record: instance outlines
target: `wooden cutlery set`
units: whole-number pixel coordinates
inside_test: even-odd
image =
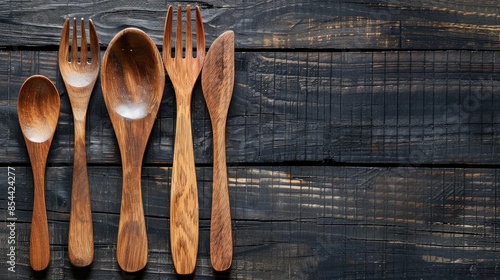
[[[191,123],[191,101],[193,89],[200,74],[202,87],[213,129],[214,159],[212,209],[210,236],[210,255],[213,268],[218,271],[228,270],[232,261],[232,240],[225,147],[226,120],[234,84],[234,32],[228,31],[217,37],[205,56],[205,36],[200,10],[196,7],[195,25],[196,37],[193,43],[191,21],[191,8],[188,4],[186,8],[185,30],[182,29],[182,8],[178,5],[174,52],[172,52],[173,30],[173,8],[169,7],[166,18],[163,42],[163,59],[154,43],[147,34],[137,28],[127,28],[117,34],[111,41],[103,57],[100,72],[103,96],[119,146],[123,172],[122,193],[117,243],[117,261],[125,272],[137,272],[146,266],[148,255],[148,244],[142,199],[141,182],[142,161],[150,133],[156,118],[164,91],[166,70],[173,84],[176,100],[176,126],[170,196],[170,238],[173,263],[178,274],[191,274],[195,270],[198,248],[198,198]],[[69,260],[74,267],[85,267],[93,262],[94,246],[89,182],[87,168],[85,140],[86,113],[92,91],[99,74],[100,62],[100,48],[94,24],[89,20],[89,44],[87,40],[85,25],[82,18],[80,40],[78,40],[76,19],[73,25],[72,39],[70,44],[70,20],[64,23],[58,57],[60,71],[68,93],[74,117],[74,161],[68,243]],[[43,270],[48,266],[50,258],[49,237],[44,191],[45,169],[51,142],[57,126],[60,109],[60,99],[57,90],[49,79],[39,74],[27,79],[20,90],[18,101],[18,117],[31,162],[34,179],[34,196],[33,213],[30,237],[30,262],[33,270]]]

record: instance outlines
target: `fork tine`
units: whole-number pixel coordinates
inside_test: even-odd
[[[182,58],[182,10],[181,5],[178,5],[177,22],[176,36],[176,40],[175,57],[178,58]]]
[[[64,23],[61,38],[58,54],[58,58],[60,62],[66,62],[68,61],[69,49],[69,19],[66,19]]]
[[[73,32],[71,51],[72,49],[72,59],[71,57],[72,62],[77,63],[78,61],[78,52],[77,33],[77,29],[76,18],[74,18],[73,21]]]
[[[197,45],[196,50],[197,48],[197,58],[199,58],[203,60],[205,56],[205,40],[204,27],[202,19],[200,10],[198,6],[196,6],[196,27]]]
[[[80,63],[88,63],[88,51],[87,42],[85,25],[84,20],[85,19],[81,18],[81,56]]]
[[[165,60],[172,57],[171,48],[171,43],[172,23],[172,18],[173,10],[171,4],[168,9],[165,25],[164,29],[163,48],[163,56],[164,60]]]
[[[187,5],[186,20],[186,44],[185,57],[191,57],[193,56],[192,47],[192,37],[191,18],[191,9],[190,5]]]
[[[100,48],[98,39],[95,27],[92,20],[90,18],[89,20],[89,25],[90,45],[90,51],[91,63],[99,63],[100,52]]]

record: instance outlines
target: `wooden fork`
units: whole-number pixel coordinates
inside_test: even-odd
[[[89,19],[90,49],[90,62],[89,58],[84,20],[81,20],[81,36],[80,59],[78,55],[77,24],[74,18],[73,23],[73,30],[71,48],[71,55],[69,59],[69,19],[65,20],[58,55],[60,71],[68,93],[74,117],[74,163],[72,187],[70,219],[68,241],[68,253],[71,264],[78,267],[89,266],[93,262],[94,249],[92,219],[90,203],[90,192],[87,167],[85,137],[86,114],[91,94],[98,77],[100,49],[96,32],[93,22]]]
[[[205,56],[205,35],[200,10],[196,6],[196,58],[193,54],[193,49],[191,25],[191,14],[190,5],[187,5],[186,18],[186,36],[185,57],[183,57],[182,36],[182,10],[179,4],[177,11],[177,22],[175,52],[175,57],[172,57],[171,49],[173,6],[169,6],[166,18],[163,42],[163,56],[164,64],[175,89],[177,115],[172,174],[170,216],[170,227],[171,247],[174,266],[178,274],[190,274],[195,271],[198,246],[198,216],[198,198],[193,146],[191,122],[191,102],[193,89],[202,68]]]

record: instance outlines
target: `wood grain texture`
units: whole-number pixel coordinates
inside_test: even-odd
[[[201,81],[204,95],[211,121],[213,134],[213,174],[213,189],[212,210],[210,232],[210,252],[212,266],[217,271],[224,271],[230,268],[232,260],[233,251],[233,247],[227,173],[226,158],[226,124],[228,111],[230,104],[234,86],[235,73],[234,44],[234,31],[226,31],[217,38],[209,49],[203,68]]]
[[[47,158],[57,125],[60,111],[60,100],[58,91],[52,83],[47,77],[40,75],[35,75],[28,78],[23,84],[20,90],[17,107],[19,123],[29,156],[34,178],[34,187],[33,206],[30,234],[30,245],[29,254],[31,267],[36,271],[40,271],[46,269],[50,262],[49,235],[45,196],[45,175]]]
[[[58,53],[58,65],[69,97],[74,123],[74,148],[71,210],[68,243],[68,253],[70,262],[76,267],[85,267],[92,263],[94,252],[92,217],[90,205],[90,189],[88,179],[86,148],[86,121],[88,106],[93,89],[97,80],[100,66],[100,54],[99,43],[94,25],[89,19],[89,35],[91,44],[87,45],[87,38],[84,20],[81,18],[81,28],[78,36],[76,19],[73,20],[73,31],[70,45],[70,21],[66,18],[61,37],[61,41]],[[80,49],[78,45],[78,38],[80,42]]]
[[[483,168],[361,167],[242,166],[229,168],[229,186],[233,220],[235,253],[232,268],[224,277],[231,279],[273,278],[306,279],[405,277],[419,276],[431,278],[437,275],[446,278],[452,274],[458,277],[490,278],[498,273],[498,209],[497,185],[500,178],[496,169]],[[118,166],[89,167],[96,246],[94,263],[88,274],[92,277],[122,278],[115,255],[119,216],[122,171]],[[149,262],[141,277],[145,279],[175,277],[175,272],[170,254],[169,225],[169,192],[171,167],[145,167],[142,176],[146,222],[150,248]],[[67,257],[67,237],[72,167],[49,167],[47,171],[47,210],[51,235],[50,239],[52,256],[46,279],[74,278],[79,272],[70,266]],[[33,194],[31,168],[18,166],[16,170],[18,192],[17,231],[18,279],[28,279],[31,275],[27,256],[29,224]],[[214,272],[210,264],[209,247],[209,235],[212,167],[197,168],[200,192],[200,249],[195,278],[214,277]],[[5,211],[6,198],[0,197],[0,210]],[[8,228],[0,227],[0,234],[7,234]],[[6,172],[0,172],[0,180],[6,180]]]
[[[148,257],[148,245],[143,206],[141,182],[142,163],[144,154],[159,108],[165,84],[165,75],[160,55],[158,50],[146,33],[138,29],[128,28],[117,34],[112,41],[103,58],[102,64],[101,75],[103,94],[119,147],[123,173],[120,215],[117,244],[117,259],[120,266],[125,272],[136,272],[141,270],[146,266]]]
[[[344,0],[334,1],[322,0],[306,1],[270,0],[249,1],[214,0],[197,2],[202,9],[209,44],[225,30],[234,30],[237,38],[236,49],[271,49],[296,48],[319,49],[467,49],[497,50],[500,45],[497,34],[500,30],[500,11],[496,1],[480,0],[472,2],[465,0],[442,1],[428,0],[403,1],[391,0],[370,1],[354,0]],[[61,0],[54,0],[48,5],[42,1],[32,2],[29,11],[21,1],[5,1],[0,4],[0,15],[3,19],[0,23],[0,30],[4,30],[0,46],[54,46],[58,44],[64,17],[93,18],[103,45],[107,45],[115,34],[125,27],[135,27],[146,31],[158,45],[161,45],[165,15],[168,7],[165,1],[156,0],[146,1],[126,1],[112,2],[99,0],[86,3],[71,3]],[[188,0],[167,3],[175,6],[190,4]]]
[[[500,100],[496,89],[500,87],[500,56],[498,52],[466,51],[416,51],[412,52],[280,52],[236,53],[235,87],[227,122],[227,156],[229,164],[294,162],[357,163],[409,165],[436,164],[498,164],[500,151],[497,146],[498,140]],[[24,78],[37,72],[50,77],[61,92],[65,88],[57,71],[55,52],[22,52],[0,52],[0,64],[7,66],[0,69],[0,82],[10,85],[0,88],[0,116],[10,121],[0,123],[0,129],[7,132],[0,136],[0,163],[22,163],[28,160],[18,127],[10,123],[16,121],[15,106],[18,91]],[[90,101],[88,117],[88,164],[119,164],[119,151],[98,82]],[[145,163],[172,164],[176,112],[176,101],[171,82],[167,79],[165,90],[150,142],[145,154]],[[193,92],[192,111],[194,149],[196,164],[212,164],[212,149],[210,120],[199,84]],[[73,150],[73,127],[68,95],[61,95],[61,117],[49,159],[50,163],[67,164],[71,161]]]
[[[199,211],[199,241],[195,275],[187,278],[248,279],[495,279],[499,273],[498,188],[500,101],[499,41],[500,7],[493,0],[417,0],[413,1],[379,0],[245,1],[211,0],[199,2],[205,26],[207,48],[226,30],[235,31],[235,86],[227,120],[227,159],[234,251],[231,269],[221,273],[214,272],[210,258],[210,236],[213,169],[211,121],[200,83],[196,84],[190,104]],[[64,18],[91,18],[96,25],[103,53],[114,35],[128,26],[145,30],[156,46],[165,51],[162,42],[167,4],[195,5],[187,1],[93,1],[86,3],[54,0],[29,2],[9,1],[0,2],[0,119],[0,182],[5,182],[9,165],[16,169],[16,273],[4,276],[19,279],[179,279],[174,267],[170,235],[170,196],[177,110],[172,81],[167,79],[161,103],[144,155],[142,174],[133,180],[141,182],[143,210],[148,241],[148,265],[137,274],[122,271],[116,255],[120,222],[122,180],[126,180],[121,168],[120,150],[103,97],[99,80],[90,100],[87,131],[88,162],[95,237],[95,258],[92,266],[78,270],[67,261],[74,137],[72,111],[57,65],[57,46]],[[53,79],[61,94],[61,114],[48,159],[46,195],[51,257],[49,267],[42,273],[31,270],[29,258],[29,234],[33,212],[33,173],[17,121],[16,107],[18,92],[25,78],[38,73]],[[0,195],[0,212],[7,212],[8,198]],[[0,227],[0,237],[10,235],[9,227]],[[0,242],[0,252],[10,252],[6,242]]]
[[[182,275],[191,274],[195,271],[198,250],[199,230],[199,214],[197,184],[193,145],[191,110],[191,105],[193,90],[202,69],[205,57],[205,39],[204,28],[199,7],[195,8],[195,15],[196,45],[193,43],[191,9],[190,4],[183,8],[178,4],[175,37],[175,53],[172,54],[174,32],[173,25],[173,9],[171,5],[166,15],[163,44],[163,63],[171,81],[175,92],[177,113],[176,117],[175,134],[172,169],[172,180],[170,214],[170,230],[173,261],[177,272]],[[196,57],[192,50],[196,46]]]

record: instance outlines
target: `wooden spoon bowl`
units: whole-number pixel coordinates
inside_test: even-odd
[[[27,79],[22,86],[18,98],[18,117],[22,132],[25,138],[31,142],[36,143],[42,143],[48,141],[53,135],[56,129],[59,116],[60,106],[60,99],[57,90],[49,79],[40,75],[36,75]]]
[[[45,77],[38,74],[27,79],[22,86],[19,93],[18,102],[18,117],[20,125],[26,144],[33,172],[34,182],[34,193],[33,212],[30,236],[30,263],[32,268],[37,271],[45,269],[49,265],[50,257],[50,248],[48,226],[45,199],[45,171],[47,158],[52,140],[57,126],[60,110],[60,98],[57,90],[51,81]]]
[[[129,28],[116,35],[115,39],[110,43],[108,52],[106,54],[106,64],[103,63],[103,88],[106,88],[105,102],[110,109],[110,114],[116,114],[131,121],[145,119],[155,117],[163,92],[165,75],[161,63],[160,57],[155,57],[159,53],[156,47],[146,34],[138,29]],[[160,65],[155,64],[159,58]]]
[[[101,80],[104,99],[118,142],[122,161],[123,177],[123,185],[117,246],[117,259],[121,268],[128,272],[133,272],[143,269],[147,262],[148,249],[141,190],[141,168],[144,151],[159,108],[165,85],[165,75],[159,51],[154,43],[143,31],[133,28],[127,28],[116,35],[110,43],[102,61]]]

